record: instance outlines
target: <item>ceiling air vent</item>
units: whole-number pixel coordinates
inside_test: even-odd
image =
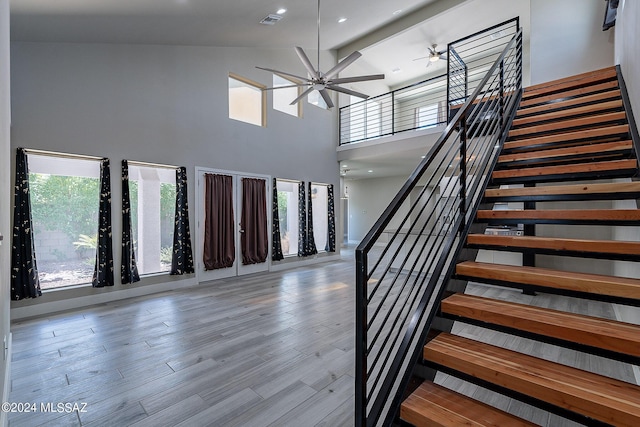
[[[274,14],[270,14],[263,18],[260,22],[260,24],[267,25],[273,25],[283,18],[282,17],[281,15]]]

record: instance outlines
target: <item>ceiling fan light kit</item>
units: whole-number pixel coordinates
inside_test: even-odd
[[[263,67],[255,67],[262,70],[268,71],[285,78],[293,78],[301,82],[290,85],[272,87],[264,90],[274,90],[283,88],[300,87],[307,87],[297,98],[292,101],[290,105],[294,105],[304,98],[310,93],[315,90],[319,92],[328,108],[332,108],[334,105],[328,92],[330,90],[366,99],[369,97],[368,95],[342,87],[337,85],[342,84],[375,80],[384,79],[384,74],[378,74],[341,78],[337,78],[338,74],[360,57],[361,53],[357,51],[353,52],[325,73],[320,71],[320,0],[318,0],[317,29],[317,68],[315,68],[302,48],[297,46],[295,50],[299,58],[303,64],[308,74],[307,78],[290,73]]]

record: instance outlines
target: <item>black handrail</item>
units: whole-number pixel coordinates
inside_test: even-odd
[[[374,426],[381,420],[386,426],[394,418],[404,389],[409,380],[413,365],[420,355],[420,343],[424,341],[444,286],[443,277],[449,277],[469,226],[471,217],[481,199],[480,194],[497,159],[496,144],[502,144],[519,100],[522,84],[522,32],[520,29],[509,42],[470,96],[457,112],[438,140],[415,170],[356,250],[356,426]],[[441,210],[444,215],[426,232],[437,211],[426,207],[436,199],[435,190],[423,201],[429,185],[441,188],[443,193],[455,194],[455,198],[447,197]],[[399,224],[370,271],[368,266],[370,253],[394,218]],[[398,214],[412,192],[423,178],[427,180],[415,203]],[[419,221],[410,219],[412,215],[424,222],[416,227]],[[383,329],[392,331],[383,336]]]

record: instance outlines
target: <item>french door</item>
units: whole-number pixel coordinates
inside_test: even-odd
[[[271,213],[270,205],[271,181],[268,176],[196,167],[196,177],[198,185],[196,202],[197,208],[197,232],[196,265],[198,281],[206,281],[265,271],[269,270],[270,263]]]

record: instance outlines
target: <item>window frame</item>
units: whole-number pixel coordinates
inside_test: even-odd
[[[266,86],[262,84],[237,74],[230,72],[228,76],[227,92],[228,98],[227,106],[229,119],[256,126],[263,127],[267,127],[266,112],[267,107],[266,90],[265,92]],[[260,91],[261,100],[260,103],[260,112],[261,120],[260,124],[241,119],[242,118],[231,117],[231,92],[230,81],[232,79],[251,87]]]
[[[292,191],[291,200],[295,201],[298,210],[292,215],[287,214],[287,218],[295,218],[295,227],[288,226],[288,231],[294,230],[295,234],[295,245],[292,245],[290,240],[289,245],[290,250],[286,254],[283,249],[283,258],[297,257],[298,253],[298,233],[297,235],[299,224],[298,219],[299,217],[300,207],[298,203],[299,190],[299,186],[302,181],[290,179],[276,178],[276,189],[278,194],[285,191],[278,190],[278,184],[280,183],[292,185],[295,191]],[[279,220],[282,221],[280,214],[280,205],[278,205]],[[281,226],[280,228],[281,240],[284,233]]]
[[[327,208],[323,212],[324,223],[324,227],[326,231],[324,239],[326,244],[320,248],[317,243],[320,240],[316,238],[316,232],[317,228],[315,224],[313,225],[314,241],[316,245],[316,249],[318,253],[327,253],[326,249],[328,241],[328,188],[330,184],[317,182],[311,182],[311,190],[312,192],[314,187],[325,187],[325,193],[324,193],[326,197],[323,205]],[[316,211],[315,211],[317,204],[312,202],[311,208],[313,209],[312,215],[313,217],[314,223],[316,223],[317,219]],[[309,209],[309,206],[306,207]]]

